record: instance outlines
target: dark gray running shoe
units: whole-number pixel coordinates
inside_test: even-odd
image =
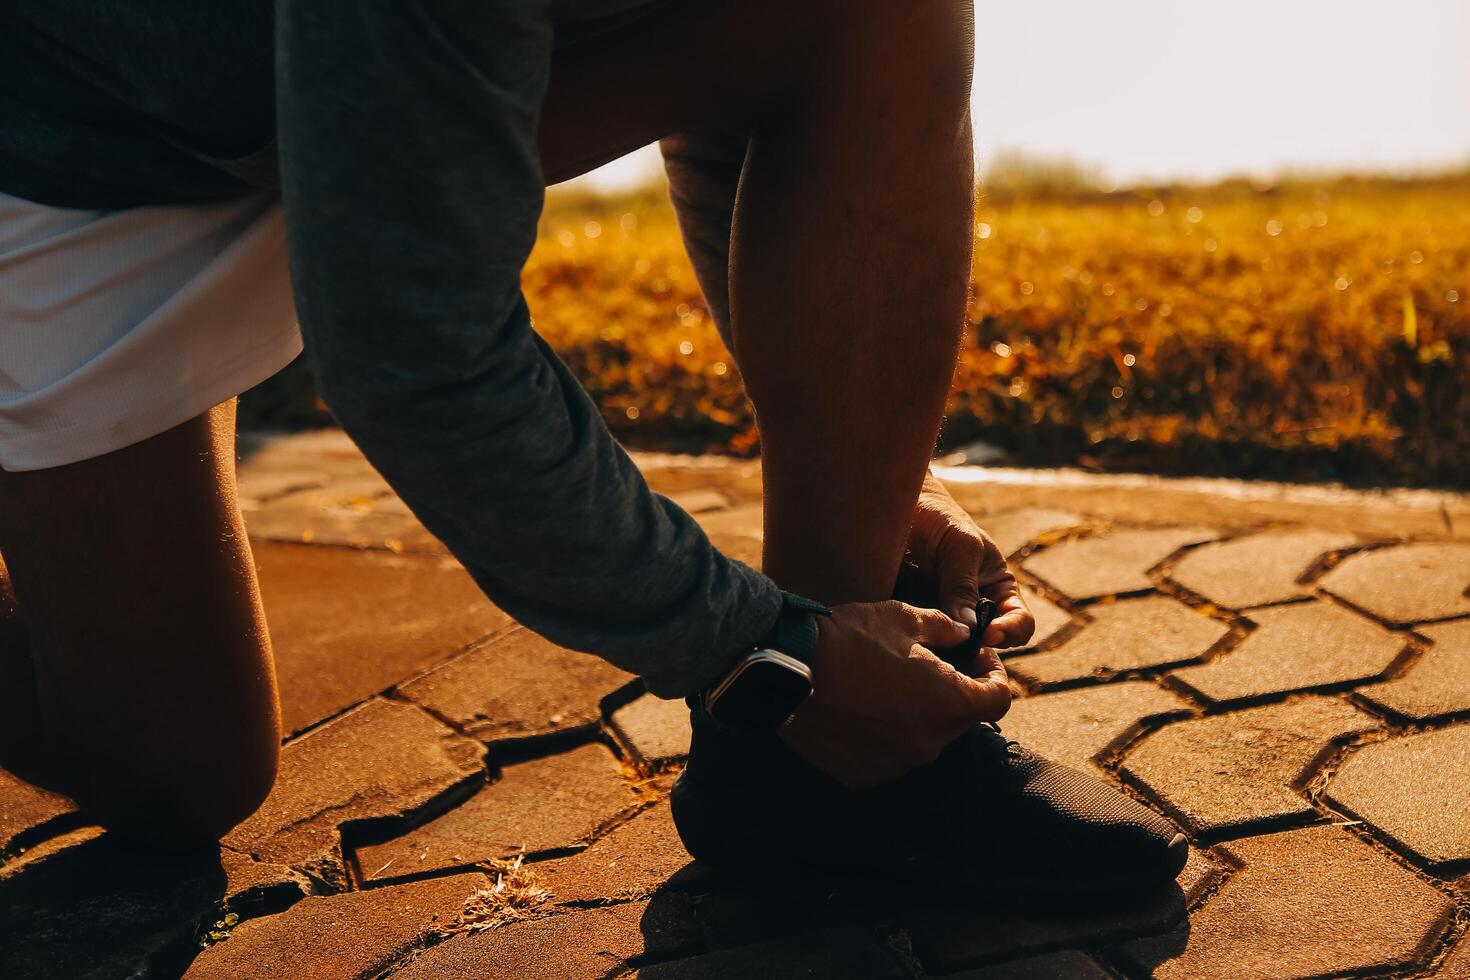
[[[1048,895],[1141,889],[1174,879],[1189,854],[1186,839],[1172,824],[1107,782],[1038,756],[1003,736],[996,725],[978,725],[946,748],[937,760],[884,787],[852,792],[801,759],[775,735],[751,736],[725,727],[696,707],[692,712],[694,731],[688,765],[672,788],[672,814],[684,845],[694,858],[731,871],[768,867],[772,855],[827,873],[859,873],[876,867],[933,888],[960,891],[979,885],[1003,886],[1015,892]]]

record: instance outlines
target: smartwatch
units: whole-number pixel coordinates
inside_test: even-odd
[[[725,676],[716,682],[702,697],[703,707],[716,721],[741,731],[754,734],[773,732],[787,722],[813,692],[811,661],[815,652],[818,630],[815,615],[831,616],[831,610],[822,604],[782,590],[782,607],[773,627],[752,650],[742,656]]]

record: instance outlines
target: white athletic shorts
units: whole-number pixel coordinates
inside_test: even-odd
[[[301,341],[290,290],[282,212],[277,193],[266,192],[222,203],[98,211],[52,208],[0,193],[0,469],[18,471],[49,468],[91,458],[137,443],[186,421],[272,376],[301,352]]]

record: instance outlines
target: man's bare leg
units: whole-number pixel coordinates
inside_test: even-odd
[[[52,469],[0,474],[0,541],[16,601],[0,595],[0,715],[0,764],[25,778],[76,797],[93,820],[170,846],[212,840],[251,813],[267,795],[274,778],[280,735],[274,668],[250,550],[236,500],[234,465],[234,400],[159,435],[100,457]]]
[[[863,6],[864,14],[811,70],[809,87],[788,111],[761,121],[754,133],[735,213],[731,263],[731,315],[737,356],[760,424],[765,489],[765,570],[786,587],[831,603],[885,599],[891,594],[915,501],[932,451],[952,377],[968,282],[971,243],[973,167],[969,112],[970,60],[973,47],[966,3]]]
[[[835,6],[794,19],[757,3],[732,17],[728,3],[695,4],[632,43],[614,38],[557,62],[543,124],[543,156],[549,175],[561,177],[671,130],[708,125],[748,126],[754,134],[736,209],[730,277],[734,348],[760,423],[766,491],[765,570],[786,588],[833,603],[888,598],[951,380],[968,279],[973,180],[968,101],[973,40],[971,7],[955,0],[918,1]],[[703,57],[693,80],[659,72],[662,60],[638,49],[652,41],[667,50],[698,49]],[[605,83],[613,64],[638,66],[612,100]]]

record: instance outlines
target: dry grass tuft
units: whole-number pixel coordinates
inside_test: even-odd
[[[479,932],[504,926],[514,922],[538,917],[540,908],[553,897],[550,891],[540,887],[534,874],[523,865],[524,854],[518,854],[515,858],[504,861],[492,860],[477,865],[493,879],[493,886],[479,889],[466,899],[452,922],[442,930],[444,936]]]

